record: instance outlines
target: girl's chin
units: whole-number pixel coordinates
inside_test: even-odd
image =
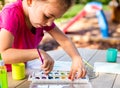
[[[39,25],[34,25],[35,28],[43,28],[43,26]]]

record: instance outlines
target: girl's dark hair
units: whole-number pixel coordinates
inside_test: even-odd
[[[70,8],[75,2],[75,0],[57,0],[58,2],[59,4],[60,2],[61,7],[62,7],[66,10]]]

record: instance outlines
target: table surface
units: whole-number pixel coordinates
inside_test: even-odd
[[[120,75],[116,74],[99,73],[98,73],[96,77],[92,78],[93,77],[90,77],[90,83],[91,83],[93,88],[120,88]],[[106,61],[106,50],[89,49],[82,48],[78,48],[78,50],[80,54],[82,57],[83,58],[93,66],[95,62],[104,61]],[[26,75],[26,79],[17,81],[12,79],[12,77],[11,72],[8,72],[8,82],[9,88],[29,88],[30,84],[29,80],[28,82],[28,78]],[[61,61],[69,61],[71,60],[69,56],[68,56],[64,50],[54,50],[50,51],[47,52],[53,59]],[[89,74],[93,71],[89,69],[88,70],[88,74]],[[120,62],[120,60],[118,57],[117,62]],[[92,76],[93,75],[88,75],[90,76]],[[72,88],[71,86],[70,88]],[[78,86],[77,88],[79,88]]]

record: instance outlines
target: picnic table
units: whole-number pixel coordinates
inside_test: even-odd
[[[118,74],[114,74],[102,73],[98,73],[98,76],[91,78],[90,77],[90,82],[93,88],[120,88],[120,82],[119,84],[120,79],[120,75]],[[93,66],[95,62],[106,61],[106,50],[90,49],[82,48],[78,48],[78,50],[80,53],[82,57],[83,58],[90,64]],[[28,81],[28,76],[25,76],[27,77],[23,80],[17,81],[12,79],[12,77],[11,72],[8,72],[8,82],[9,88],[29,88],[31,82]],[[69,61],[71,60],[69,56],[68,56],[64,50],[51,50],[53,51],[48,51],[47,53],[56,60],[59,61]],[[119,57],[117,61],[118,62],[120,62]],[[89,71],[91,70],[88,70],[88,73],[90,73]],[[72,88],[71,86],[70,88]],[[78,86],[77,88],[79,88]]]

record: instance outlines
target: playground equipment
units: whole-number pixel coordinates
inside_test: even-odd
[[[98,17],[98,22],[102,36],[102,37],[106,38],[109,37],[109,29],[108,31],[109,27],[108,29],[108,23],[106,19],[105,15],[102,9],[102,4],[99,2],[92,2],[88,3],[80,13],[77,13],[79,14],[75,16],[67,25],[63,30],[64,33],[67,33],[68,28],[72,25],[79,19],[85,16],[88,12],[92,12],[96,13],[97,19]]]

